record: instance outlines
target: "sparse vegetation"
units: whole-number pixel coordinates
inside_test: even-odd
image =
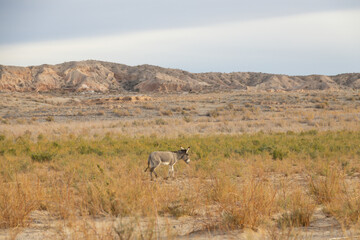
[[[48,116],[44,119],[49,122],[53,122],[54,121],[54,117],[52,116]]]
[[[348,172],[359,169],[359,156],[360,133],[347,131],[335,132],[321,132],[309,131],[300,133],[289,133],[228,135],[200,137],[194,136],[175,138],[144,137],[136,138],[110,134],[93,138],[67,136],[54,140],[42,137],[35,141],[30,140],[29,135],[16,139],[10,136],[2,135],[0,143],[1,157],[0,220],[2,228],[27,226],[30,212],[37,210],[44,210],[67,221],[74,216],[134,216],[151,217],[171,215],[177,218],[184,215],[196,218],[202,210],[206,214],[210,206],[215,217],[207,217],[207,224],[224,230],[228,229],[249,228],[254,229],[266,227],[274,214],[282,214],[277,223],[281,228],[288,227],[309,226],[315,207],[324,205],[326,212],[345,224],[359,224],[359,189],[358,178],[354,183],[344,182]],[[192,164],[188,167],[179,163],[178,170],[178,179],[165,184],[160,178],[154,183],[149,181],[148,175],[143,172],[148,154],[155,149],[163,150],[176,149],[179,145],[191,145]],[[308,188],[297,187],[292,191],[276,182],[272,177],[283,173],[291,180],[296,172],[307,172],[309,180]],[[280,165],[274,160],[274,151],[280,160],[283,152],[287,153]],[[161,167],[159,175],[166,176],[167,169]],[[12,148],[16,155],[8,150]],[[346,165],[342,159],[348,159]]]
[[[217,117],[220,115],[220,111],[218,109],[214,109],[216,110],[213,110],[207,113],[207,116],[216,118]]]
[[[279,227],[283,228],[296,227],[308,227],[310,224],[311,218],[314,212],[316,206],[313,199],[305,192],[298,186],[290,193],[288,198],[284,199],[286,204],[285,208],[286,212],[282,214],[281,218],[278,221]]]
[[[130,110],[124,109],[116,109],[112,111],[114,112],[113,113],[118,117],[124,117],[133,115],[128,111]]]
[[[158,125],[166,125],[167,123],[164,119],[160,118],[159,118],[155,120],[155,124]]]
[[[173,114],[174,113],[170,110],[162,110],[161,112],[160,110],[160,115],[165,116],[172,116]]]
[[[0,123],[0,228],[16,230],[33,224],[39,211],[54,218],[50,222],[63,221],[75,238],[96,237],[104,239],[128,237],[137,239],[170,238],[178,236],[179,231],[172,226],[193,226],[186,233],[199,230],[210,233],[215,230],[229,232],[250,229],[255,232],[288,232],[288,238],[294,236],[292,230],[302,231],[303,227],[313,226],[320,214],[337,220],[346,232],[357,228],[360,224],[360,183],[360,133],[358,113],[358,96],[353,100],[353,94],[330,92],[328,97],[321,93],[260,93],[236,92],[220,94],[155,95],[145,103],[140,100],[116,102],[114,96],[107,101],[99,98],[94,105],[88,98],[76,95],[64,105],[41,104],[54,102],[49,95],[32,97],[17,95],[18,101],[5,101],[6,108],[0,109],[1,117],[7,124]],[[176,150],[181,146],[191,146],[190,165],[179,163],[175,169],[175,180],[164,180],[168,170],[165,166],[159,168],[159,179],[150,183],[148,173],[144,173],[148,154],[155,150]],[[103,235],[96,232],[99,226],[90,222],[95,220],[109,223]],[[34,104],[31,111],[22,107],[25,100]],[[52,117],[49,124],[43,122],[48,116]],[[115,224],[108,219],[116,219],[122,223]],[[326,102],[325,108],[316,106]],[[29,116],[21,112],[32,112]]]
[[[37,153],[32,153],[31,155],[31,159],[36,162],[47,162],[52,160],[54,155],[54,154],[47,152],[41,152]]]

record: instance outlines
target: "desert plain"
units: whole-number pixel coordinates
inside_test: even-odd
[[[360,94],[357,90],[315,91],[259,91],[230,90],[226,91],[167,93],[61,93],[1,92],[0,155],[1,172],[0,205],[0,239],[210,239],[348,239],[356,239],[359,235],[360,201]],[[180,146],[191,147],[189,166],[180,161],[175,167],[175,179],[167,178],[167,166],[158,167],[159,178],[151,182],[148,173],[144,173],[149,152],[157,150],[178,150]]]
[[[223,79],[211,88],[202,88],[205,83],[195,84],[191,74],[177,70],[151,74],[147,65],[141,74],[129,67],[124,73],[109,74],[101,67],[110,65],[104,63],[91,72],[84,73],[86,68],[58,73],[45,66],[40,70],[29,69],[29,79],[38,85],[31,87],[28,82],[15,81],[3,82],[0,99],[0,239],[359,239],[360,231],[360,93],[356,86],[356,73],[344,81],[331,77],[293,78],[299,84],[288,87],[289,78],[282,76],[264,76],[264,84],[259,87],[249,87],[226,79],[220,74],[210,75],[203,79]],[[168,178],[168,166],[160,166],[157,170],[159,177],[152,182],[148,172],[144,172],[149,154],[153,151],[176,151],[182,147],[190,147],[190,165],[180,162],[175,165],[175,178]],[[94,80],[92,73],[106,74],[109,84],[115,79],[118,83],[117,89],[105,89]],[[50,79],[66,79],[73,77],[75,89],[62,91],[60,85],[51,85]],[[132,84],[120,76],[136,76],[154,77],[150,82],[142,81]],[[188,82],[178,82],[173,73],[188,75]],[[337,87],[336,83],[352,83],[351,87]],[[14,72],[23,74],[24,69],[10,68]],[[45,86],[55,88],[50,91],[43,91]],[[301,86],[318,86],[314,89],[307,89]]]

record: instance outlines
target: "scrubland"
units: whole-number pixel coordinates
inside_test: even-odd
[[[127,97],[120,97],[114,94],[68,94],[0,93],[1,100],[0,105],[0,131],[12,135],[18,136],[30,131],[35,138],[40,133],[55,136],[60,136],[64,134],[87,135],[103,135],[109,132],[133,136],[148,136],[152,135],[177,137],[183,135],[204,134],[230,134],[253,133],[260,131],[267,132],[306,131],[314,129],[321,131],[334,130],[359,130],[360,94],[356,91],[340,91],[280,92],[257,92],[235,91],[231,92],[180,94],[155,94],[148,96],[140,96],[136,99],[124,101]]]
[[[24,96],[4,94],[2,105],[2,121],[0,128],[0,239],[167,239],[182,238],[209,239],[327,239],[337,237],[347,237],[355,239],[360,233],[360,159],[359,96],[357,92],[333,93],[261,93],[232,92],[219,94],[157,95],[146,101],[87,104],[91,95],[71,100],[51,103],[55,96]],[[156,150],[176,150],[181,147],[190,146],[190,166],[180,162],[175,166],[175,179],[167,179],[167,166],[159,167],[157,181],[150,181],[149,173],[144,173],[149,153]],[[75,108],[67,113],[66,108]]]

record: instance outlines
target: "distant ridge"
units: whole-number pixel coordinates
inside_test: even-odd
[[[213,72],[209,73],[192,73],[177,69],[172,69],[149,65],[129,66],[122,64],[91,60],[75,62],[76,61],[53,65],[44,64],[39,66],[21,67],[0,65],[0,91],[35,92],[66,91],[81,92],[85,91],[104,92],[112,91],[125,92],[167,92],[231,90],[232,89],[278,91],[327,90],[354,89],[360,89],[360,73],[348,73],[331,76],[322,75],[292,76],[277,74],[246,72],[220,73]]]

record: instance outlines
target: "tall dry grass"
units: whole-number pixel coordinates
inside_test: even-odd
[[[344,171],[335,167],[331,167],[326,170],[325,176],[315,176],[311,178],[309,183],[311,192],[313,193],[317,201],[325,207],[325,211],[330,214],[336,217],[338,221],[342,223],[346,226],[357,224],[360,222],[360,185],[358,179],[347,180]]]
[[[359,220],[359,197],[360,188],[358,182],[360,133],[355,131],[322,132],[312,131],[298,133],[290,132],[284,133],[200,136],[182,136],[177,138],[149,137],[131,137],[114,134],[82,137],[67,135],[57,138],[40,135],[34,141],[28,133],[17,138],[4,134],[0,139],[0,228],[11,228],[29,225],[30,214],[35,210],[47,211],[54,217],[71,223],[80,218],[111,217],[142,219],[150,219],[148,229],[140,233],[154,239],[158,225],[155,220],[161,218],[180,218],[184,216],[203,219],[205,227],[226,230],[241,228],[250,228],[255,229],[268,227],[276,215],[280,215],[276,223],[280,227],[291,228],[301,226],[309,226],[315,207],[324,206],[326,211],[347,225],[357,224]],[[176,150],[181,146],[191,146],[191,163],[189,167],[181,162],[175,166],[176,181],[163,180],[167,173],[167,167],[158,168],[159,180],[152,182],[148,174],[144,174],[148,154],[155,150]],[[123,237],[132,236],[131,225],[135,228],[139,225],[136,221],[118,230]],[[297,178],[300,174],[309,176],[309,183],[306,185],[306,178]],[[288,184],[279,183],[279,179],[284,177]]]
[[[26,226],[29,224],[28,219],[29,215],[32,211],[40,209],[44,206],[45,198],[45,190],[41,185],[39,179],[31,179],[35,176],[26,176],[21,174],[16,176],[14,181],[11,182],[2,180],[0,183],[0,228],[12,228]]]
[[[306,227],[310,226],[311,218],[315,210],[316,205],[314,200],[302,189],[298,186],[292,186],[296,189],[288,191],[290,192],[287,195],[289,196],[282,200],[284,205],[283,207],[285,211],[278,220],[278,225],[282,228]]]
[[[270,183],[250,176],[251,177],[244,182],[239,186],[226,177],[218,178],[214,180],[211,196],[213,200],[218,206],[217,212],[221,218],[221,225],[226,228],[230,229],[239,228],[250,228],[255,229],[263,222],[264,222],[274,214],[277,210],[276,199],[276,191]]]

